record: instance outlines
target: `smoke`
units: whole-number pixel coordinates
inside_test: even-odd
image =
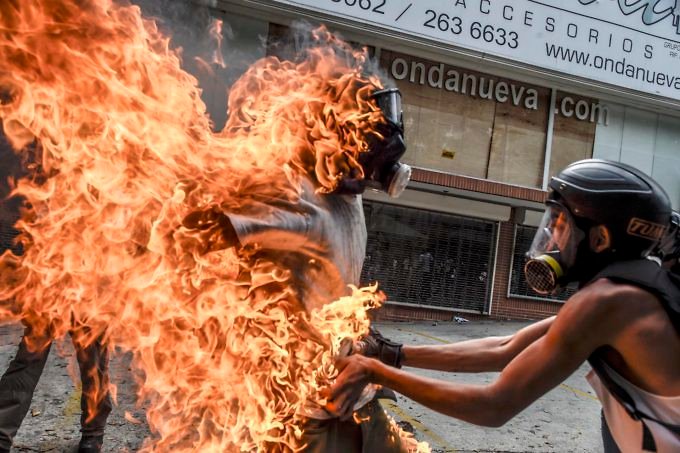
[[[296,20],[288,27],[270,24],[270,31],[267,43],[267,50],[270,55],[274,55],[284,60],[298,61],[306,57],[306,51],[319,45],[318,24],[313,24],[303,20]],[[324,45],[332,47],[336,55],[345,60],[350,67],[360,65],[365,75],[378,77],[386,88],[396,87],[395,83],[384,69],[380,65],[379,59],[375,55],[375,48],[358,43],[345,38],[339,31],[333,31],[332,35],[334,39],[325,41]],[[366,59],[361,62],[356,62],[354,53],[347,51],[350,49],[359,50],[366,47]],[[351,48],[348,49],[344,44],[349,44]]]
[[[170,37],[171,47],[181,50],[183,68],[197,78],[202,91],[202,99],[206,106],[215,130],[221,130],[226,122],[228,96],[233,83],[256,61],[268,55],[274,55],[283,60],[298,61],[304,57],[307,50],[320,44],[314,31],[319,25],[300,20],[294,21],[290,27],[243,16],[236,16],[220,8],[215,0],[199,0],[188,2],[176,0],[132,0],[142,11],[145,17],[153,19],[164,34]],[[394,82],[380,66],[379,61],[369,52],[369,58],[361,64],[367,75],[376,75],[388,87],[395,87]],[[345,57],[348,64],[354,57],[340,46],[330,41],[324,44],[334,47],[334,51]],[[215,33],[217,20],[221,25],[221,36],[217,37]],[[362,48],[360,44],[350,42],[355,49]],[[335,32],[336,37],[346,42],[340,34]]]
[[[266,55],[267,22],[261,20],[232,15],[226,11],[216,8],[216,2],[212,1],[182,2],[177,0],[132,0],[132,3],[140,7],[144,16],[154,20],[165,35],[170,37],[171,48],[180,49],[183,68],[198,79],[202,92],[202,99],[206,106],[215,130],[221,130],[226,121],[227,113],[226,108],[230,87],[254,62]],[[218,21],[220,25],[219,29],[221,37],[216,35]]]

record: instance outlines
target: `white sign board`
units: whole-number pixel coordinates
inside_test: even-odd
[[[278,2],[302,7],[344,18],[510,59],[539,67],[670,98],[680,101],[680,0],[386,0],[275,0]]]

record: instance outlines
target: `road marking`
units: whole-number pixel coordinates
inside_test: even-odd
[[[403,420],[408,422],[430,439],[436,443],[439,447],[443,448],[448,452],[457,453],[457,450],[448,444],[448,442],[436,433],[421,422],[408,415],[397,403],[389,400],[381,400],[381,403],[389,410],[393,412]]]
[[[399,330],[403,330],[407,332],[411,333],[431,339],[444,344],[448,344],[452,343],[448,341],[431,335],[420,332],[402,328],[396,328]]]
[[[599,402],[599,399],[595,396],[588,393],[575,388],[565,384],[560,384],[560,388],[561,387],[570,391],[576,394]]]
[[[558,386],[573,393],[579,396],[585,397],[592,400],[599,401],[597,397],[588,393],[562,383]],[[451,342],[428,334],[400,327],[397,327],[396,329],[411,333],[434,340],[441,343],[446,344],[450,344]]]

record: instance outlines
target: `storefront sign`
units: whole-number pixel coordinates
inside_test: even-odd
[[[390,76],[397,80],[487,100],[493,100],[500,103],[508,102],[515,106],[519,106],[533,110],[539,110],[539,97],[536,89],[518,82],[509,80],[500,80],[496,77],[477,73],[469,73],[460,68],[456,68],[440,63],[439,64],[426,61],[419,61],[409,57],[397,56],[388,60]],[[575,99],[570,96],[565,96],[555,105],[555,113],[568,118],[608,125],[608,109],[606,105],[581,99]]]
[[[674,99],[680,101],[680,0],[447,0],[276,0],[279,2],[303,7],[481,52],[487,53],[543,68]]]

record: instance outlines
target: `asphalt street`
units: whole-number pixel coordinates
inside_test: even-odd
[[[593,452],[602,451],[600,432],[600,403],[584,378],[590,367],[586,364],[581,366],[574,374],[557,387],[543,396],[513,419],[500,428],[484,428],[443,416],[399,395],[397,405],[387,405],[388,412],[405,426],[413,425],[417,439],[428,441],[434,452]],[[490,336],[508,335],[529,324],[525,322],[471,321],[466,323],[383,323],[378,327],[383,335],[396,341],[409,344],[440,344]],[[404,368],[429,377],[463,383],[476,384],[490,383],[498,373],[463,374]]]
[[[501,428],[482,428],[442,416],[399,395],[398,403],[385,402],[386,409],[403,427],[414,432],[418,439],[427,441],[435,452],[601,452],[599,403],[584,378],[588,368],[585,364],[561,385],[548,393]],[[53,349],[33,399],[33,403],[15,441],[15,452],[75,452],[79,438],[80,396],[79,385],[71,382],[73,349],[69,341]],[[135,405],[135,388],[127,356],[114,356],[111,361],[111,379],[118,387],[117,405],[109,418],[105,440],[105,452],[136,451],[150,434],[144,418],[144,408]],[[423,322],[415,323],[380,323],[378,327],[384,335],[397,341],[413,344],[440,344],[491,335],[506,335],[527,324],[522,322],[472,321],[464,324]],[[18,326],[2,326],[0,330],[0,371],[4,371],[15,352],[23,330]],[[427,376],[467,383],[486,383],[494,379],[495,373],[471,374],[455,374],[432,371],[412,370]]]

